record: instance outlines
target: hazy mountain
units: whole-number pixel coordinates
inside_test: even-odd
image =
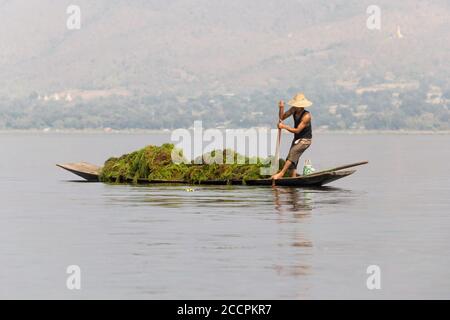
[[[384,82],[411,82],[431,79],[441,86],[449,89],[448,76],[450,69],[450,6],[448,0],[376,0],[382,11],[382,30],[372,31],[366,28],[367,8],[373,1],[357,0],[301,0],[108,0],[2,0],[0,6],[0,97],[28,96],[32,92],[46,94],[67,90],[124,89],[133,94],[166,94],[172,92],[178,95],[195,96],[206,93],[246,92],[276,88],[307,88],[310,83],[325,83],[357,88]],[[70,31],[66,27],[66,7],[74,3],[81,7],[81,30]]]

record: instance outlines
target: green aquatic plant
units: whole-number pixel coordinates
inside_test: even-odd
[[[268,176],[261,176],[261,167],[270,167],[270,159],[250,158],[244,156],[237,153],[232,150],[215,150],[205,154],[190,163],[185,159],[181,150],[175,149],[174,144],[164,144],[161,146],[148,146],[142,149],[124,155],[118,158],[111,158],[106,161],[101,171],[100,179],[104,182],[115,183],[153,181],[176,181],[194,183],[217,180],[230,182],[233,180],[238,180],[242,181],[265,178]],[[174,154],[177,158],[177,164],[171,160]],[[279,165],[283,165],[282,160]]]

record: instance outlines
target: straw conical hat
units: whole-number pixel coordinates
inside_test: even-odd
[[[298,93],[293,99],[288,102],[288,106],[289,105],[293,107],[304,108],[309,107],[313,105],[313,103],[307,99],[303,93]]]

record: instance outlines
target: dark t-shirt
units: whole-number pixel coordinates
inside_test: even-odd
[[[299,139],[312,139],[312,127],[311,120],[308,125],[300,132],[294,135],[294,141],[296,141]],[[305,110],[298,116],[294,113],[293,118],[294,116],[294,126],[296,129],[301,122],[301,121],[304,116],[309,113],[309,112]]]

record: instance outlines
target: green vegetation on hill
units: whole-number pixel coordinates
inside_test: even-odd
[[[225,95],[204,94],[195,98],[186,98],[173,96],[113,97],[90,100],[58,101],[49,101],[37,100],[35,93],[27,99],[0,99],[0,129],[89,129],[110,128],[118,130],[129,129],[171,129],[192,127],[195,120],[202,120],[204,128],[243,128],[263,126],[274,128],[278,111],[277,101],[282,98],[287,100],[297,92],[298,88],[291,88],[283,91],[274,89],[266,92],[257,91],[247,94]],[[411,89],[404,89],[397,87],[386,87],[396,83],[384,82],[385,87],[376,91],[375,77],[372,82],[364,80],[357,89],[338,87],[312,81],[302,85],[301,89],[315,104],[311,107],[314,128],[322,127],[332,130],[360,129],[375,130],[450,130],[450,86],[443,83],[430,84],[424,80]]]
[[[384,130],[450,130],[450,62],[449,22],[450,8],[448,0],[379,0],[375,3],[382,8],[382,30],[370,30],[366,27],[368,2],[355,0],[285,0],[220,1],[198,0],[143,1],[109,0],[82,1],[82,29],[70,31],[65,28],[63,19],[68,4],[63,1],[41,0],[29,2],[25,11],[22,1],[0,1],[0,19],[2,23],[2,50],[0,56],[0,129],[162,129],[189,128],[195,120],[203,120],[205,127],[223,127],[228,128],[260,126],[274,127],[277,116],[277,100],[290,98],[298,91],[303,91],[313,102],[313,126],[336,130],[355,129]]]

